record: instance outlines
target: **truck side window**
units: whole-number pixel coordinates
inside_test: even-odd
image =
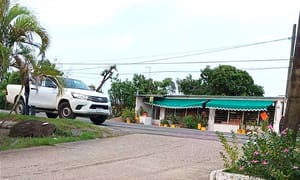
[[[42,82],[42,86],[52,88],[56,88],[57,87],[54,82],[47,78]]]

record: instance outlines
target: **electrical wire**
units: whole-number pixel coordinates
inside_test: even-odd
[[[110,62],[112,61],[129,60],[138,59],[142,59],[156,57],[163,56],[167,56],[175,54],[184,54],[175,56],[161,58],[148,60],[144,61],[134,62],[137,63],[155,62],[159,61],[171,59],[175,59],[193,56],[197,56],[197,55],[213,53],[223,51],[237,49],[245,47],[247,47],[259,45],[271,43],[282,41],[289,40],[292,38],[290,37],[286,37],[284,38],[277,39],[271,40],[258,42],[254,43],[250,43],[246,44],[229,46],[225,47],[213,48],[208,49],[196,50],[182,52],[178,52],[162,54],[151,55],[141,56],[132,57],[126,58],[108,59],[96,60],[97,61],[111,61],[108,63],[112,64],[116,64],[116,62]],[[59,64],[74,64],[72,63],[56,63]],[[89,60],[85,60],[83,61],[87,61]],[[82,60],[77,60],[80,61]]]
[[[116,64],[117,66],[136,65],[161,65],[165,64],[169,65],[188,64],[197,64],[212,63],[210,64],[219,63],[240,63],[259,62],[275,62],[284,61],[288,61],[288,59],[246,59],[244,60],[219,60],[201,61],[196,61],[178,62],[158,62],[140,63],[122,63]],[[105,66],[97,66],[95,67],[91,67],[72,69],[65,69],[61,71],[76,71],[92,69],[96,69],[104,67]],[[88,65],[93,66],[102,64],[103,65],[102,63],[74,63],[71,65],[79,65],[79,66],[83,65],[88,66]]]

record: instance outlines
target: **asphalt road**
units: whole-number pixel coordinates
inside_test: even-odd
[[[129,124],[117,122],[106,121],[103,126],[117,130],[123,131],[127,135],[111,138],[97,139],[93,140],[70,143],[59,144],[54,146],[46,146],[7,151],[0,152],[0,179],[11,180],[21,180],[25,179],[36,180],[42,179],[47,180],[73,179],[77,180],[86,179],[143,179],[147,180],[158,179],[166,180],[180,179],[203,180],[208,179],[210,171],[223,168],[223,163],[220,157],[219,153],[223,148],[216,137],[215,132],[203,131],[180,128],[167,128],[151,126],[147,126],[139,124]],[[240,139],[243,140],[245,137],[241,135]],[[82,121],[91,122],[83,118]]]
[[[222,168],[223,163],[219,155],[219,150],[223,148],[217,141],[213,141],[165,136],[142,134],[130,134],[124,136],[70,143],[61,144],[53,146],[47,146],[0,152],[1,161],[0,162],[0,180],[41,180],[57,180],[83,180],[81,179],[98,180],[132,179],[151,180],[168,180],[187,179],[191,180],[208,179],[209,173],[213,170]]]

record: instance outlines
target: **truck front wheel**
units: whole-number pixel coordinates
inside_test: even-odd
[[[75,116],[68,102],[63,102],[59,104],[58,110],[58,114],[60,118],[64,118],[73,119],[75,118]]]
[[[107,116],[103,115],[101,116],[94,116],[90,117],[90,119],[93,123],[97,125],[102,125],[100,124],[104,123],[107,118]]]
[[[16,106],[14,110],[16,114],[25,114],[25,104],[23,100],[23,99],[20,98],[19,101],[18,101]]]

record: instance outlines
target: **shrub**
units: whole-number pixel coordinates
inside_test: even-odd
[[[279,136],[276,132],[275,133],[270,125],[268,131],[255,134],[251,134],[248,141],[242,145],[242,154],[236,163],[229,164],[228,168],[237,173],[258,177],[266,179],[277,179],[281,180],[290,179],[300,179],[300,140],[299,135],[295,141],[294,141],[291,130],[286,129]]]
[[[126,120],[127,118],[131,120],[132,121],[136,120],[135,119],[135,111],[131,109],[125,108],[122,112],[121,116],[123,120]]]
[[[216,132],[218,137],[219,137],[220,141],[224,148],[225,152],[220,152],[220,154],[224,162],[224,167],[228,169],[235,170],[238,168],[238,162],[240,154],[240,150],[237,143],[237,138],[233,131],[231,132],[232,136],[232,143],[229,143],[222,133],[218,132]]]
[[[184,122],[184,126],[191,129],[196,129],[197,127],[197,121],[192,117],[194,116],[189,116],[191,115],[184,117],[183,122]]]

